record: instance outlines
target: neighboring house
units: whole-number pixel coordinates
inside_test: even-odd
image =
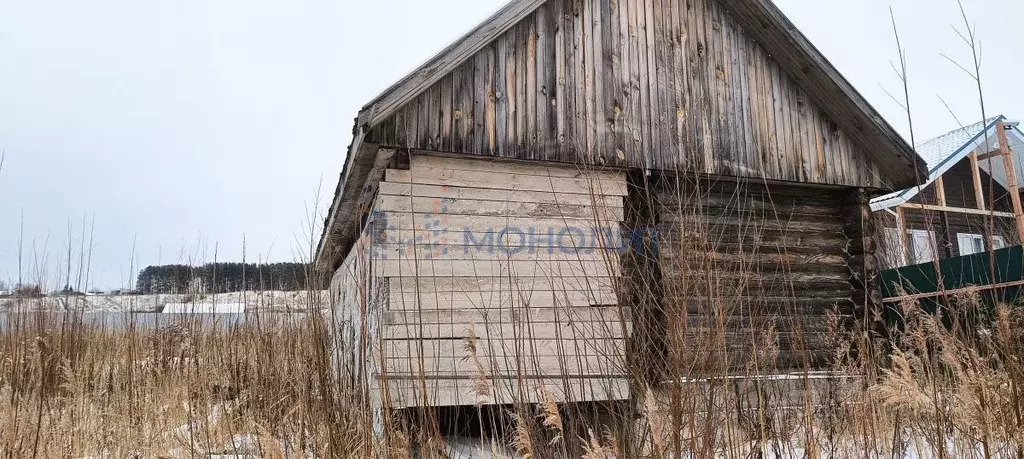
[[[870,197],[923,181],[925,163],[769,0],[714,0],[638,2],[516,0],[366,105],[357,116],[354,136],[316,255],[316,266],[331,273],[339,369],[365,385],[375,407],[453,406],[553,399],[558,402],[625,399],[632,379],[649,372],[651,385],[673,376],[674,367],[706,375],[806,369],[834,353],[824,338],[831,310],[851,318],[878,304]],[[352,63],[354,72],[374,63]]]
[[[1021,167],[1024,162],[1024,137],[1017,122],[998,116],[951,132],[920,144],[916,150],[928,163],[928,181],[920,185],[904,189],[873,199],[871,205],[877,220],[884,229],[880,243],[885,267],[898,267],[971,254],[1018,244],[1024,239],[1024,214],[1021,210],[1019,188],[1024,177]]]

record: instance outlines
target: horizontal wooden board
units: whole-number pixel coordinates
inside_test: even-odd
[[[509,201],[510,190],[501,189],[481,188],[401,183],[381,182],[378,195],[385,196],[420,197],[429,198],[464,200],[499,201]],[[567,205],[589,205],[609,207],[622,207],[624,200],[622,196],[614,195],[608,196],[589,193],[576,193],[541,191],[526,191],[520,190],[515,192],[515,202],[528,203]]]
[[[825,294],[818,294],[802,290],[800,298],[788,297],[767,297],[764,291],[756,290],[748,293],[758,296],[744,296],[730,295],[726,298],[719,298],[667,296],[663,303],[665,308],[678,311],[685,311],[690,314],[710,314],[715,311],[723,311],[731,313],[737,313],[741,312],[761,314],[789,314],[796,313],[824,315],[836,309],[841,313],[850,310],[854,305],[849,288],[845,290],[839,290]]]
[[[745,183],[731,182],[724,186],[741,187],[706,190],[682,194],[674,194],[667,190],[656,190],[655,204],[664,209],[691,211],[697,209],[708,209],[717,208],[750,211],[762,211],[768,214],[780,213],[802,215],[832,215],[838,217],[843,201],[843,192],[831,194],[809,187],[793,186],[784,194],[772,194],[750,193],[744,190]],[[775,184],[770,186],[778,190],[784,189],[787,185]]]
[[[747,254],[788,255],[817,255],[842,256],[846,255],[846,246],[849,241],[846,237],[825,237],[813,240],[802,239],[795,237],[781,242],[764,240],[753,234],[748,237],[734,238],[727,238],[721,237],[714,241],[710,241],[706,244],[694,244],[690,241],[675,241],[668,239],[659,239],[659,246],[663,253],[674,251],[695,252],[697,246],[701,252],[713,251],[717,253],[729,255]],[[793,243],[787,245],[787,241]]]
[[[724,212],[746,215],[766,220],[801,220],[807,218],[816,218],[827,217],[840,218],[843,205],[839,202],[830,202],[822,204],[818,204],[803,202],[770,202],[758,201],[754,198],[742,196],[717,198],[713,197],[704,197],[689,199],[661,198],[655,203],[663,214],[677,216],[690,216],[713,215]],[[807,190],[807,195],[815,192],[812,190]]]
[[[490,200],[478,200],[447,198],[415,197],[384,195],[378,195],[375,205],[375,210],[381,212],[401,212],[432,216],[436,214],[523,217],[562,217],[600,221],[621,221],[624,217],[624,210],[622,206],[597,206],[591,205],[518,202],[506,194],[506,201]]]
[[[426,291],[441,292],[478,292],[482,291],[513,292],[520,294],[528,292],[550,291],[557,292],[586,291],[597,291],[614,288],[616,284],[613,278],[594,275],[552,277],[543,275],[535,276],[486,276],[394,278],[387,280],[392,293],[399,289],[405,292],[422,292]]]
[[[572,261],[514,260],[509,262],[496,260],[427,260],[422,263],[412,260],[382,260],[377,263],[379,276],[388,277],[441,277],[526,275],[531,276],[584,276],[591,275],[609,278],[612,274],[607,263],[599,261]]]
[[[401,212],[381,212],[374,215],[374,224],[380,227],[390,229],[411,229],[434,232],[446,230],[450,232],[471,230],[473,234],[491,231],[504,231],[511,236],[525,238],[532,234],[545,235],[551,232],[557,237],[567,240],[567,245],[571,246],[574,240],[580,240],[579,234],[588,235],[596,231],[608,232],[619,229],[620,221],[616,219],[603,220],[588,218],[577,218],[561,217],[556,215],[540,217],[516,217],[473,215],[435,214],[424,214]]]
[[[670,246],[660,251],[665,257],[676,260],[697,260],[711,263],[734,264],[739,263],[748,265],[755,262],[761,265],[790,265],[809,264],[818,266],[824,264],[839,265],[845,263],[845,256],[841,253],[789,253],[767,250],[748,253],[728,253],[717,250],[678,250]]]
[[[694,267],[682,269],[688,265],[667,262],[663,264],[666,280],[688,282],[692,285],[708,285],[727,286],[737,282],[760,286],[771,285],[793,285],[826,283],[831,286],[840,286],[847,285],[851,275],[847,272],[842,272],[841,268],[830,266],[823,266],[820,271],[808,273],[800,272],[788,272],[784,270],[757,270],[753,269],[738,271],[717,270],[711,271]]]
[[[377,244],[372,247],[371,256],[380,261],[391,260],[410,260],[415,259],[427,263],[440,260],[485,261],[563,261],[567,262],[594,261],[606,262],[615,265],[619,265],[619,252],[615,250],[589,250],[585,249],[555,250],[548,248],[535,248],[531,250],[504,250],[488,245],[479,246],[470,244],[439,246],[424,245],[402,248],[400,244]]]
[[[827,319],[825,314],[816,315],[802,314],[795,312],[785,315],[746,314],[740,309],[731,314],[723,315],[716,317],[708,315],[693,315],[679,318],[673,322],[680,326],[688,327],[693,330],[714,330],[719,324],[719,320],[730,331],[748,335],[755,334],[765,331],[769,325],[773,326],[776,332],[791,332],[797,330],[802,330],[806,332],[813,330],[823,330],[827,325]]]
[[[624,338],[631,332],[631,325],[624,330],[619,323],[580,322],[576,323],[552,324],[554,323],[529,325],[523,324],[440,324],[398,325],[380,326],[380,338],[385,340],[398,339],[441,339],[464,340],[471,336],[471,328],[478,338],[491,339],[604,339]]]
[[[480,368],[470,359],[459,357],[418,358],[398,357],[389,358],[378,365],[378,374],[386,376],[390,374],[405,375],[460,376],[473,376],[477,374],[506,375],[522,373],[578,375],[605,375],[626,374],[622,355],[598,356],[566,356],[530,356],[517,359],[512,357],[488,359],[479,359]]]
[[[599,305],[617,305],[617,298],[614,293],[607,290],[600,291],[582,291],[560,292],[541,291],[535,292],[454,292],[434,293],[430,292],[410,293],[400,292],[389,297],[387,309],[391,311],[448,310],[457,311],[478,311],[482,313],[489,311],[532,309],[540,308],[558,310]]]
[[[800,332],[779,332],[772,334],[759,333],[758,330],[728,329],[723,335],[713,330],[689,330],[685,332],[680,332],[681,340],[676,347],[692,352],[697,355],[721,351],[724,343],[725,349],[736,354],[735,359],[748,359],[754,349],[766,350],[767,343],[775,343],[778,350],[784,353],[790,353],[801,349],[809,351],[826,351],[830,348],[829,339],[826,333],[810,331]]]
[[[845,234],[837,231],[824,232],[818,231],[804,231],[794,228],[779,229],[761,228],[752,229],[735,225],[714,227],[712,232],[707,227],[697,228],[692,225],[676,224],[678,225],[661,225],[657,228],[660,242],[667,244],[678,244],[684,241],[707,241],[711,245],[716,247],[737,244],[748,247],[771,247],[777,251],[781,248],[789,249],[804,247],[827,250],[843,249],[848,239]]]
[[[523,379],[510,378],[498,379],[488,379],[486,387],[481,390],[472,378],[450,379],[410,379],[404,380],[391,377],[382,379],[371,385],[373,391],[389,403],[391,408],[403,408],[417,406],[453,406],[489,404],[537,403],[550,399],[558,403],[602,400],[625,400],[628,396],[628,381],[624,378],[573,378],[555,377]]]
[[[518,340],[492,340],[482,339],[477,341],[475,355],[478,359],[530,358],[534,356],[623,356],[625,351],[625,340],[619,339],[590,340],[556,339],[540,339],[527,342]],[[381,342],[381,356],[386,359],[403,358],[417,358],[421,356],[428,358],[450,357],[457,358],[471,358],[474,354],[467,347],[467,341],[437,340],[424,340],[420,341],[404,340],[386,340]]]
[[[658,227],[670,227],[675,226],[684,231],[697,231],[710,236],[714,235],[718,227],[733,227],[746,228],[750,231],[765,230],[789,230],[815,232],[830,232],[841,235],[843,228],[842,222],[834,218],[822,217],[818,219],[784,220],[745,216],[738,213],[721,212],[714,215],[704,215],[697,217],[685,215],[663,215]]]
[[[661,214],[662,221],[683,223],[692,227],[705,228],[713,228],[717,225],[727,224],[731,226],[737,225],[750,228],[763,228],[768,229],[783,228],[804,229],[804,224],[821,223],[832,223],[835,229],[842,229],[842,222],[838,217],[826,215],[802,216],[791,218],[779,218],[775,216],[732,209],[719,209],[715,208],[701,214],[679,213]]]
[[[582,293],[605,296],[615,294],[610,278],[593,278],[594,282],[584,284],[560,285],[555,289],[547,282],[561,282],[561,279],[527,278],[515,279],[491,277],[483,278],[457,277],[459,278],[422,278],[417,280],[409,278],[391,278],[387,290],[391,298],[415,297],[419,295],[428,295],[433,298],[441,300],[465,296],[472,298],[485,295],[522,298],[547,297],[555,297],[561,295],[576,295]],[[576,278],[565,278],[571,280],[576,280]]]
[[[573,253],[580,250],[589,251],[602,248],[622,252],[625,248],[629,235],[620,231],[617,225],[604,225],[600,228],[576,226],[564,227],[524,227],[462,228],[439,224],[425,229],[409,229],[383,228],[374,230],[374,239],[378,245],[398,245],[403,249],[414,247],[425,247],[434,250],[450,250],[454,247],[458,249],[467,247],[486,252]]]
[[[556,177],[577,178],[587,176],[610,181],[626,181],[625,172],[620,170],[604,169],[583,165],[560,165],[549,163],[541,163],[514,161],[482,160],[465,157],[454,157],[425,154],[414,152],[410,157],[410,169],[417,169],[425,168],[454,170],[459,171],[492,172],[511,174],[525,174]]]
[[[437,301],[424,295],[419,298],[411,297],[390,299],[386,310],[393,311],[408,311],[449,309],[455,311],[496,310],[514,308],[521,308],[588,307],[594,305],[603,305],[616,304],[614,296],[598,297],[580,292],[582,293],[556,296],[542,296],[512,297],[495,295],[483,298],[471,297],[461,300]]]
[[[455,171],[440,169],[424,168],[413,171],[388,169],[385,174],[385,180],[388,182],[497,189],[512,191],[562,192],[584,194],[627,196],[626,182],[584,178],[545,177],[525,174],[507,174],[488,172]]]
[[[402,311],[384,311],[381,316],[381,322],[385,325],[426,324],[483,323],[534,323],[590,321],[618,322],[621,317],[628,321],[631,313],[628,307],[610,306],[553,307],[521,307],[515,308],[455,310],[445,308]]]
[[[420,363],[427,370],[424,374],[434,376],[478,375],[477,362],[483,367],[483,374],[491,376],[524,373],[558,374],[557,369],[571,367],[580,370],[580,363],[587,367],[602,368],[607,370],[598,374],[613,374],[607,369],[622,366],[624,357],[624,349],[614,346],[625,342],[620,339],[603,340],[592,340],[603,345],[584,348],[580,346],[572,347],[572,340],[560,340],[571,347],[544,346],[525,347],[520,350],[509,347],[486,348],[486,343],[495,343],[495,340],[480,340],[475,355],[466,350],[464,341],[453,352],[443,353],[435,347],[429,347],[427,343],[452,343],[446,340],[422,340],[424,347],[422,351],[415,346],[421,341],[404,341],[413,345],[408,348],[404,347],[402,340],[391,340],[383,342],[390,347],[388,354],[373,355],[379,372],[383,372],[387,364],[389,371],[397,373],[419,373]],[[587,374],[591,372],[584,371],[569,374]],[[553,340],[537,340],[549,343]],[[512,340],[502,341],[511,344]],[[575,340],[580,343],[587,340]],[[529,341],[522,344],[530,345]]]

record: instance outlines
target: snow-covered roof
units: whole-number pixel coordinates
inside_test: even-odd
[[[975,150],[982,152],[990,152],[999,148],[996,132],[997,122],[1003,121],[1005,127],[1009,145],[1015,157],[1016,174],[1018,185],[1024,186],[1024,172],[1021,168],[1024,163],[1024,136],[1021,132],[1017,121],[1008,121],[1005,116],[1000,115],[981,122],[962,127],[916,145],[917,152],[926,162],[929,169],[928,181],[918,186],[896,191],[871,200],[872,210],[876,211],[893,207],[907,202],[918,193]],[[992,162],[985,161],[979,162],[979,167],[992,176],[995,181],[1005,187],[1009,184],[1001,158],[993,158]]]
[[[942,161],[952,156],[962,147],[981,134],[986,126],[992,126],[1000,117],[993,117],[983,122],[979,122],[949,132],[916,145],[917,152],[927,163],[930,171],[940,165]],[[990,140],[993,145],[998,145],[993,135]]]

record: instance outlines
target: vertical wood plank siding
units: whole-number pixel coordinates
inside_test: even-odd
[[[829,117],[825,115],[716,0],[551,0],[370,132],[368,140],[385,146],[514,158],[598,164],[804,182],[886,188],[881,171]]]

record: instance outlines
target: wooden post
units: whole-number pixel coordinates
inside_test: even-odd
[[[938,256],[938,258],[954,258],[953,245],[956,241],[950,231],[949,213],[945,212],[939,212],[940,225],[940,229],[942,233],[941,243],[942,243],[942,256]]]
[[[978,156],[976,150],[969,155],[977,207],[978,209],[982,210],[986,209],[983,190],[978,162]]]
[[[849,241],[846,251],[847,263],[850,273],[850,283],[854,289],[854,305],[853,315],[862,325],[865,331],[884,331],[884,324],[871,324],[875,311],[883,305],[878,283],[878,262],[876,256],[875,226],[869,203],[870,198],[864,189],[855,189],[848,194],[844,201],[844,232]]]
[[[905,212],[903,207],[897,207],[896,211],[897,215],[897,230],[902,251],[903,257],[902,263],[912,263],[912,255],[908,239],[908,235],[906,221]]]
[[[1011,199],[1013,212],[1015,220],[1018,238],[1018,242],[1024,242],[1024,211],[1022,207],[1016,176],[1014,159],[1013,154],[1008,144],[1004,123],[1001,120],[996,123],[996,131],[1008,184],[1008,189]]]
[[[935,182],[936,204],[943,207],[947,206],[946,196],[944,186],[943,178],[940,175]]]
[[[673,357],[669,347],[679,345],[668,331],[670,316],[685,317],[685,310],[667,310],[664,301],[665,290],[661,268],[657,253],[659,240],[655,236],[657,212],[652,196],[660,185],[656,184],[661,177],[647,175],[642,171],[634,171],[627,176],[629,183],[625,219],[625,224],[629,235],[624,241],[629,248],[622,260],[623,277],[629,280],[622,284],[620,296],[635,320],[627,354],[647,356],[641,359],[628,358],[626,363],[632,382],[631,391],[636,400],[640,400],[647,385],[658,381],[679,379],[680,375],[671,372],[672,365],[657,365],[662,362],[671,362]]]

